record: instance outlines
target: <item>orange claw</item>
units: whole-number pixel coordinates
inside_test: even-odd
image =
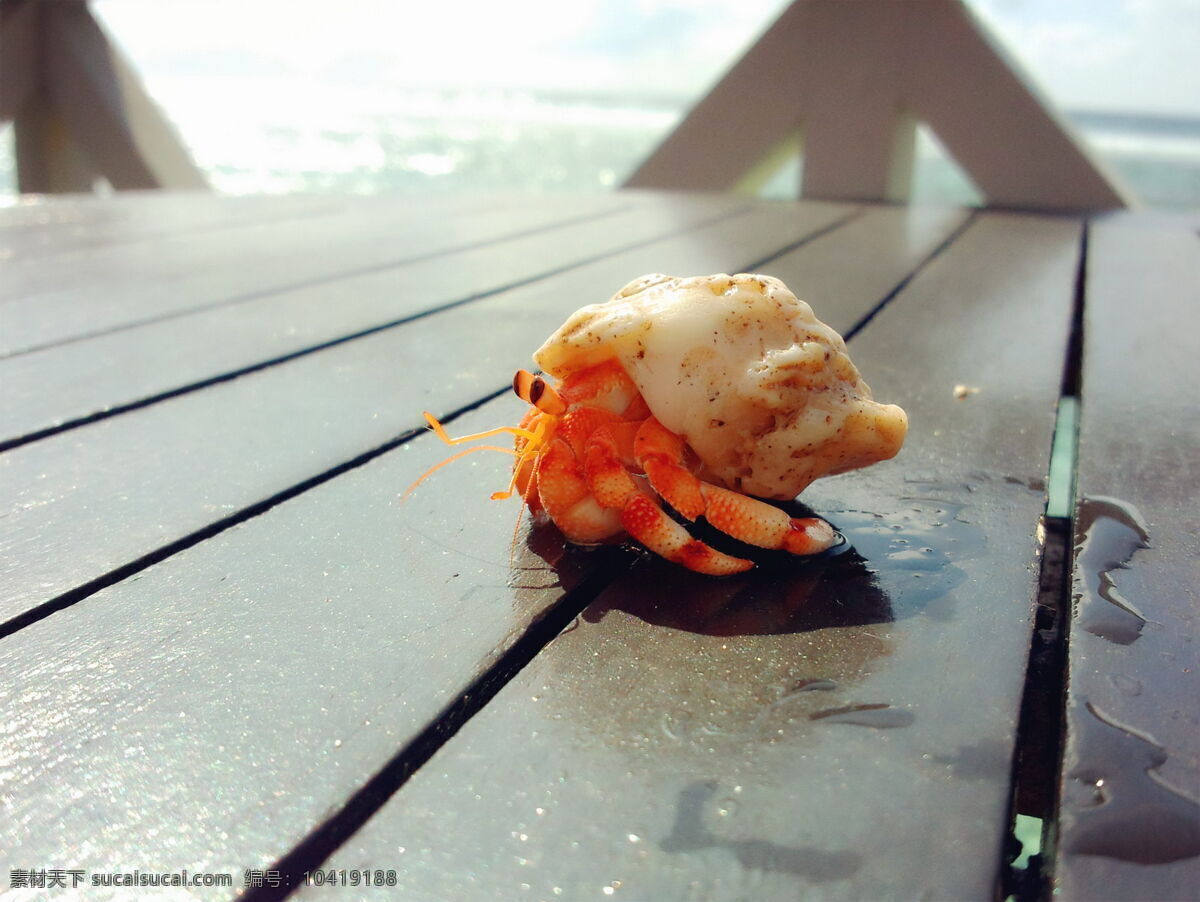
[[[536,471],[536,480],[540,501],[546,512],[568,539],[581,544],[589,544],[599,542],[619,532],[621,528],[619,518],[613,510],[603,508],[593,497],[579,462],[568,444],[559,437],[549,442],[539,459]]]
[[[826,550],[836,544],[837,535],[830,524],[817,518],[794,519],[780,509],[750,497],[706,483],[700,483],[700,490],[706,502],[705,517],[712,526],[744,542],[764,548],[784,550],[799,555],[811,555]]]

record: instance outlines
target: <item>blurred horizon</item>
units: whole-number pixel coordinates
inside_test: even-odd
[[[180,133],[216,190],[229,193],[431,191],[507,188],[536,192],[605,190],[617,186],[787,5],[786,0],[514,0],[502,6],[447,0],[435,4],[370,0],[344,0],[333,15],[325,4],[222,0],[93,0],[92,9]],[[1200,208],[1200,3],[1195,0],[969,0],[968,6],[1106,166],[1149,205]],[[927,131],[920,137],[913,199],[970,203],[979,196]],[[10,128],[0,138],[0,193],[15,192]],[[767,187],[769,196],[794,196],[799,164],[783,170]]]

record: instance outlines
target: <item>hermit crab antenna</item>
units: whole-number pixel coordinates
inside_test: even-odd
[[[402,501],[406,500],[416,489],[420,485],[434,473],[449,464],[467,455],[480,451],[496,451],[514,456],[520,456],[512,449],[498,446],[484,445],[479,445],[460,451],[441,461],[427,470],[405,490],[401,497]]]
[[[432,413],[425,411],[423,415],[431,430],[445,443],[453,446],[501,434],[510,434],[524,439],[533,446],[541,443],[544,429],[532,431],[519,427],[505,426],[455,438],[449,435],[442,424]],[[443,467],[469,454],[482,450],[496,451],[522,459],[522,454],[511,448],[489,445],[479,445],[458,452],[426,470],[402,495],[402,501],[407,499],[418,486],[434,473]]]
[[[521,452],[512,452],[518,459],[514,465],[510,481],[506,490],[501,492],[496,492],[491,495],[491,500],[504,500],[512,496],[523,469],[527,464],[535,460],[545,442],[546,424],[543,417],[537,424],[530,438]]]
[[[522,369],[516,372],[513,382],[513,389],[519,398],[536,407],[543,412],[552,415],[560,415],[566,411],[567,405],[557,391],[540,376],[536,376]]]

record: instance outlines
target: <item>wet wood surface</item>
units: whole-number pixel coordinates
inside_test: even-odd
[[[978,220],[904,290],[850,344],[878,398],[901,403],[913,419],[909,443],[898,460],[813,486],[803,499],[842,529],[856,550],[813,562],[777,561],[755,573],[714,583],[647,560],[603,594],[337,853],[329,866],[355,869],[372,860],[403,864],[403,891],[417,897],[489,898],[529,892],[533,899],[607,890],[634,899],[847,898],[988,898],[996,883],[1010,794],[1010,761],[1029,645],[1029,612],[1036,592],[1037,524],[1045,499],[1027,485],[1048,461],[1079,248],[1078,224],[989,215]],[[470,861],[478,883],[466,885],[446,861]],[[835,303],[821,312],[843,331],[852,326]],[[981,389],[967,399],[954,398],[958,382]],[[955,341],[947,342],[942,322],[954,322]]]
[[[1177,220],[1113,216],[1091,227],[1087,288],[1072,613],[1066,747],[1062,770],[1061,854],[1057,877],[1058,898],[1077,900],[1108,898],[1147,900],[1195,898],[1200,891],[1200,606],[1200,517],[1197,513],[1195,478],[1200,461],[1200,407],[1194,391],[1200,347],[1195,305],[1200,297],[1200,235]]]
[[[25,613],[146,554],[180,540],[422,426],[422,408],[444,416],[504,388],[535,347],[584,299],[600,296],[597,285],[620,286],[633,274],[660,267],[688,272],[718,259],[735,269],[774,254],[853,211],[836,205],[813,205],[800,214],[772,205],[654,242],[353,341],[13,449],[0,457],[9,518],[5,539],[7,567],[0,590],[0,622]],[[406,308],[412,301],[402,296],[397,303]],[[64,561],[63,544],[73,551]]]
[[[219,228],[194,228],[155,236],[154,240],[101,243],[54,255],[14,254],[1,297],[14,323],[0,345],[0,353],[12,355],[220,305],[243,302],[350,275],[390,269],[432,254],[619,211],[631,205],[608,196],[570,205],[561,202],[528,209],[481,200],[462,199],[450,204],[449,217],[430,223],[423,203],[346,205],[301,211],[277,220],[246,217]],[[103,282],[107,291],[95,291],[96,282]]]
[[[68,422],[153,398],[324,346],[553,276],[559,272],[675,236],[681,230],[733,221],[748,211],[743,200],[687,199],[646,209],[615,209],[599,215],[566,219],[562,211],[547,225],[548,211],[540,212],[541,227],[461,249],[456,244],[441,252],[360,273],[351,269],[335,280],[320,279],[300,287],[290,287],[156,321],[1,361],[0,373],[9,388],[0,407],[0,428],[10,441]],[[748,231],[773,231],[781,242],[828,224],[837,208],[813,207],[808,217],[778,210],[773,217],[764,211],[746,221]]]
[[[1004,861],[1010,776],[1039,561],[1037,525],[1073,299],[1081,226],[1078,220],[939,209],[772,202],[633,193],[581,200],[404,202],[382,198],[225,201],[206,196],[49,203],[0,211],[0,245],[7,253],[0,310],[21,332],[0,364],[7,446],[0,454],[0,799],[0,881],[14,868],[228,871],[236,887],[199,896],[231,899],[249,870],[276,863],[395,869],[405,898],[991,897]],[[589,552],[564,545],[553,527],[516,524],[517,506],[487,500],[506,480],[507,456],[473,455],[430,478],[402,505],[398,494],[448,451],[421,427],[420,410],[434,410],[455,434],[515,421],[523,406],[505,390],[513,371],[570,312],[645,272],[697,273],[756,269],[780,276],[842,333],[878,397],[908,408],[913,430],[897,461],[817,484],[803,500],[844,530],[855,549],[820,561],[768,561],[752,576],[712,582],[617,548]]]

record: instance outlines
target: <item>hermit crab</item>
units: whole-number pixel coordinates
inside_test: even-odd
[[[516,394],[531,406],[519,424],[452,439],[430,412],[425,419],[445,442],[456,445],[504,433],[515,435],[514,448],[475,446],[442,462],[487,447],[516,456],[509,490],[492,496],[501,499],[517,491],[534,514],[544,513],[574,544],[594,544],[627,534],[651,551],[702,574],[727,575],[754,567],[751,561],[728,555],[695,538],[662,508],[664,500],[685,522],[703,517],[716,529],[752,545],[804,555],[825,551],[839,539],[830,524],[816,518],[795,518],[758,498],[791,500],[816,479],[891,458],[898,452],[907,432],[907,418],[901,407],[877,404],[846,352],[844,340],[781,282],[769,276],[745,274],[679,278],[654,273],[632,281],[607,302],[578,309],[535,353],[534,360],[549,379],[520,370],[513,381]]]

